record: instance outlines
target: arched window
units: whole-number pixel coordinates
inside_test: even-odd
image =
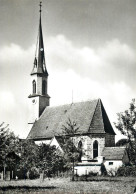
[[[78,144],[79,156],[78,161],[81,162],[82,154],[82,150],[83,144],[82,146],[82,141],[80,140]]]
[[[36,81],[34,79],[32,83],[33,90],[33,94],[36,94]]]
[[[99,157],[98,156],[98,142],[95,140],[93,144],[93,158]]]
[[[47,82],[44,80],[42,83],[42,94],[45,95],[47,91]]]

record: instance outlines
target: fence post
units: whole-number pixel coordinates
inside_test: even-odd
[[[12,174],[11,178],[13,179],[13,171],[12,169]]]
[[[5,179],[6,175],[5,177],[6,171],[6,166],[4,165],[3,178],[4,181]]]
[[[86,178],[86,182],[87,180],[87,169],[85,172],[86,176],[85,175]]]

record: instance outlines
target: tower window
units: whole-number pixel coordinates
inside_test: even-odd
[[[98,156],[98,142],[96,141],[94,141],[93,146],[93,158],[99,157]]]
[[[33,94],[36,94],[36,81],[34,79],[32,83],[33,90]]]
[[[45,95],[47,91],[47,82],[44,80],[42,83],[42,94]]]

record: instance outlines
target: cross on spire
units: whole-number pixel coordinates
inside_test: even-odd
[[[39,11],[41,14],[42,9],[41,11],[42,4],[41,0],[39,5],[40,9]]]

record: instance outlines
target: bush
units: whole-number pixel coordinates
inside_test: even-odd
[[[91,179],[89,178],[95,178],[99,175],[98,174],[97,172],[89,172],[89,174],[78,176],[80,175],[74,175],[74,178],[79,180],[80,181],[86,181]]]
[[[88,175],[89,177],[96,176],[98,175],[98,172],[92,172],[94,171],[90,172],[89,173]]]
[[[88,175],[80,175],[82,176],[78,176],[78,180],[81,181],[87,181],[88,177]]]
[[[136,166],[124,166],[120,167],[117,171],[117,174],[115,175],[120,176],[136,176]]]
[[[31,179],[35,179],[40,177],[39,171],[36,167],[32,167],[30,171],[29,172],[29,178]]]

